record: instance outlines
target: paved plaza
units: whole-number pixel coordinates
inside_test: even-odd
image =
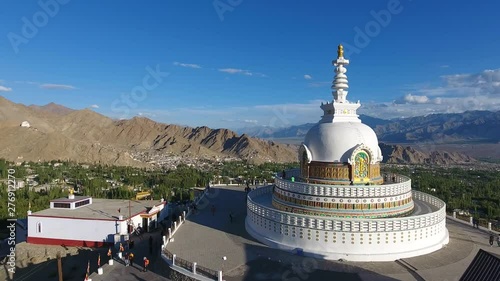
[[[243,186],[212,187],[210,192],[201,202],[198,212],[190,216],[174,235],[174,242],[168,244],[167,249],[179,257],[215,270],[223,270],[226,281],[253,280],[322,280],[326,278],[340,278],[344,280],[429,280],[450,281],[459,279],[480,248],[500,255],[500,247],[496,246],[490,247],[488,241],[489,234],[483,230],[474,229],[470,226],[450,219],[447,220],[447,227],[450,233],[450,243],[443,249],[425,256],[404,259],[393,262],[346,262],[318,260],[299,256],[283,251],[272,249],[255,240],[246,233],[244,221],[246,216],[246,196]],[[233,222],[230,221],[229,213],[233,214]],[[212,206],[216,208],[212,214]],[[222,260],[225,255],[227,260]]]

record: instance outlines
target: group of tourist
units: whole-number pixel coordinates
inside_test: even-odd
[[[119,251],[122,255],[121,258],[124,262],[126,267],[131,266],[133,267],[133,265],[135,257],[134,253],[132,251],[128,252],[129,251],[126,252],[124,247],[122,243],[120,243],[119,247]],[[150,262],[148,258],[144,256],[143,261],[143,267],[142,271],[146,273]],[[111,259],[112,257],[112,251],[111,247],[110,247],[107,254],[108,258]],[[152,252],[152,237],[150,237],[150,252]]]

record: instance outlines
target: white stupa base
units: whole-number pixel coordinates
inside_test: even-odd
[[[102,267],[98,268],[98,272],[97,270],[98,274],[98,275],[102,275],[103,273],[103,268]]]
[[[363,246],[364,252],[359,251],[356,253],[344,247],[342,252],[337,250],[342,246],[332,247],[332,251],[323,251],[322,249],[328,248],[326,245],[320,249],[312,247],[306,247],[310,245],[298,243],[294,246],[283,241],[283,237],[272,237],[273,233],[265,233],[266,230],[256,231],[251,223],[246,219],[246,231],[254,238],[270,247],[290,252],[300,249],[303,255],[315,258],[330,260],[341,260],[360,262],[371,262],[394,261],[399,259],[419,256],[431,253],[441,249],[449,242],[449,234],[446,228],[440,238],[436,239],[428,239],[425,241],[420,241],[419,247],[406,251],[402,251],[406,247],[393,247],[391,251],[381,252],[380,248],[376,249],[365,245]],[[297,242],[304,239],[297,239]]]
[[[108,262],[109,265],[113,265],[114,262],[113,259],[110,259]]]

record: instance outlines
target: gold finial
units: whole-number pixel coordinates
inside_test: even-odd
[[[342,45],[340,44],[338,47],[337,54],[338,52],[338,58],[339,58],[343,57],[344,53],[344,50]]]
[[[71,195],[73,195],[74,191],[74,189],[73,188],[69,189],[70,196]]]

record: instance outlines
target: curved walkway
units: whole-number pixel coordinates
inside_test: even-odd
[[[224,270],[225,280],[284,280],[295,277],[299,280],[320,280],[326,278],[339,278],[346,280],[458,280],[480,248],[500,255],[500,247],[490,247],[488,243],[488,233],[481,230],[474,229],[466,224],[447,219],[447,225],[450,235],[450,242],[446,248],[424,256],[406,259],[395,262],[378,262],[374,263],[360,262],[345,262],[327,261],[298,256],[282,251],[270,248],[255,240],[247,234],[244,225],[246,214],[246,194],[243,186],[213,187],[211,192],[201,201],[198,213],[190,216],[182,227],[175,233],[174,242],[167,245],[168,250],[179,257],[215,270]],[[231,223],[229,216],[232,211],[234,219]],[[212,205],[215,206],[215,214],[211,213]],[[223,255],[227,257],[226,261],[222,260]]]

